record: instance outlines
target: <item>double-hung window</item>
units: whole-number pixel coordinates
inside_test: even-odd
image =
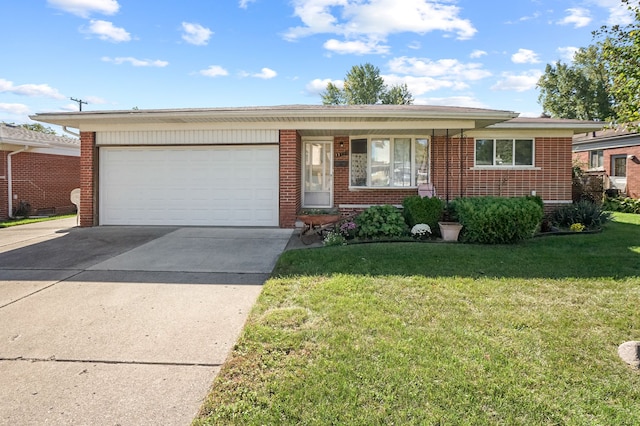
[[[405,187],[414,187],[421,183],[429,182],[429,141],[425,138],[399,137],[373,137],[352,139],[350,143],[350,187],[388,188]]]
[[[589,151],[589,168],[592,169],[602,169],[604,165],[603,156],[603,150],[591,150],[593,151]]]
[[[534,139],[475,139],[475,166],[519,167],[534,166]]]

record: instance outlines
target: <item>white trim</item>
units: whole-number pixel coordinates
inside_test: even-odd
[[[542,167],[532,166],[476,166],[469,168],[469,170],[476,171],[491,170],[489,171],[504,170],[527,171],[531,170],[535,171],[538,170],[542,170]]]
[[[302,141],[302,149],[301,170],[302,174],[301,185],[301,200],[302,208],[333,208],[334,192],[334,142],[333,138],[323,138],[319,139],[313,138],[304,138]],[[322,143],[328,145],[329,151],[329,165],[323,168],[329,173],[330,180],[329,197],[329,205],[307,205],[305,201],[305,194],[307,191],[305,190],[306,166],[305,150],[306,146],[315,143]],[[321,161],[325,161],[324,155]]]
[[[574,202],[571,200],[543,200],[543,204],[571,204]]]
[[[375,206],[387,205],[385,204],[340,204],[337,208],[344,209],[366,209]],[[402,209],[403,207],[404,206],[400,205],[395,204],[391,206]]]
[[[176,130],[150,130],[146,131],[140,130],[132,131],[106,131],[96,133],[96,146],[121,146],[126,145],[130,146],[173,145],[241,145],[264,144],[279,144],[279,131],[275,130],[253,129],[230,129],[206,129],[198,130],[194,129]]]

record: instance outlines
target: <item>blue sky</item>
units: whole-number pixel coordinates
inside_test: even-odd
[[[494,0],[490,2],[472,0],[157,0],[1,0],[0,31],[3,49],[0,70],[0,121],[27,123],[29,114],[40,112],[78,111],[71,97],[89,102],[82,110],[103,110],[280,105],[321,103],[320,93],[329,81],[340,82],[352,66],[369,62],[377,66],[388,84],[406,83],[418,104],[466,106],[517,111],[524,116],[536,116],[542,113],[535,84],[547,64],[560,60],[569,62],[575,49],[593,44],[592,32],[603,25],[629,23],[630,17],[620,0]]]

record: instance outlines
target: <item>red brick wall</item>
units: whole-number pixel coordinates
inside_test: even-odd
[[[279,209],[279,225],[283,228],[291,228],[295,226],[296,216],[301,206],[302,174],[301,170],[302,162],[302,147],[301,138],[296,130],[280,130],[279,143],[279,148],[280,152],[279,157],[279,200],[280,204]]]
[[[432,144],[432,180],[439,196],[446,198],[446,190],[447,162],[449,179],[448,187],[450,199],[460,196],[482,196],[486,195],[503,196],[521,196],[530,195],[533,190],[547,202],[571,200],[571,138],[535,138],[535,162],[536,170],[472,170],[474,158],[474,138],[450,139],[448,158],[445,145],[446,138],[435,137]]]
[[[97,149],[95,145],[96,136],[94,132],[81,132],[80,136],[81,146],[80,177],[81,200],[80,201],[80,218],[79,222],[81,227],[90,227],[98,224],[97,223],[94,207],[98,204],[96,202],[97,192],[96,188],[97,182],[96,174],[97,170]]]
[[[14,211],[22,201],[31,205],[31,215],[38,214],[38,210],[52,211],[59,214],[75,212],[75,207],[70,200],[70,192],[75,188],[79,187],[79,171],[80,157],[36,153],[27,151],[15,154],[11,156],[12,168],[12,192],[18,197],[13,199],[13,205]],[[7,213],[8,199],[7,189],[8,183],[5,177],[3,184],[2,197],[4,206],[0,209],[0,214],[4,213],[5,218]],[[3,154],[3,164],[0,168],[3,177],[7,175],[6,161],[8,153]]]
[[[627,159],[626,169],[627,177],[627,192],[628,196],[636,199],[640,198],[640,163],[635,162],[630,159]],[[640,146],[628,146],[630,147],[625,147],[603,150],[603,163],[604,169],[607,175],[610,175],[611,171],[611,157],[615,155],[626,155],[628,156],[635,155],[639,162],[640,160]],[[588,151],[573,153],[573,159],[583,166],[581,167],[586,170],[589,166],[589,153]]]

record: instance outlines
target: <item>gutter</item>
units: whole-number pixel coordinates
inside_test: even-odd
[[[9,153],[7,156],[7,169],[8,191],[8,211],[7,213],[9,218],[14,218],[13,213],[13,206],[12,169],[12,156],[19,153],[25,152],[31,148],[26,145],[23,149]]]
[[[79,138],[81,134],[68,130],[67,126],[62,126],[63,131],[66,133]]]

